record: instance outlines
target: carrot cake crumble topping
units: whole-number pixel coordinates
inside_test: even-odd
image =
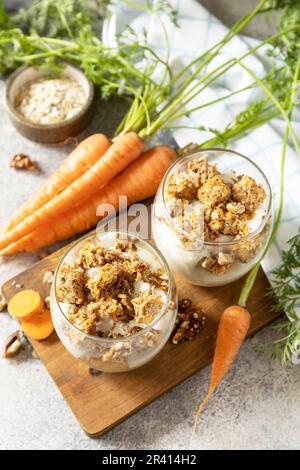
[[[256,215],[256,210],[264,203],[266,196],[264,188],[251,177],[246,175],[237,175],[233,170],[223,174],[219,172],[216,164],[209,164],[205,158],[199,158],[189,162],[186,169],[178,168],[168,177],[165,196],[167,208],[175,226],[182,229],[178,232],[178,236],[184,244],[188,241],[201,239],[205,241],[228,241],[240,239],[250,234],[249,223]],[[215,274],[224,274],[231,266],[236,259],[245,263],[255,256],[260,247],[267,229],[249,241],[237,244],[236,248],[228,247],[228,251],[221,252],[204,257],[199,264],[204,268]]]
[[[139,256],[134,243],[117,243],[114,249],[106,249],[95,243],[90,241],[79,251],[78,258],[74,264],[64,263],[59,271],[57,286],[57,294],[59,302],[69,304],[68,313],[68,319],[78,328],[86,333],[100,337],[117,339],[131,335],[140,331],[152,323],[162,310],[165,304],[166,294],[168,290],[168,282],[166,273],[161,269],[154,271],[150,265]]]

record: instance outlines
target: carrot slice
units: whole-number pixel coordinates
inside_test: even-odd
[[[44,302],[40,294],[33,290],[23,290],[12,297],[8,304],[8,311],[10,315],[16,318],[21,321],[25,320],[29,320],[42,311],[44,307]]]
[[[38,340],[42,340],[47,338],[54,332],[54,328],[51,317],[50,311],[44,308],[41,312],[34,316],[34,318],[30,320],[21,322],[21,325],[24,331],[31,339]]]

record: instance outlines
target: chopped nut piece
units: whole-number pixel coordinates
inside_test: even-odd
[[[22,153],[17,153],[12,159],[10,163],[10,167],[13,168],[17,169],[33,171],[37,171],[38,169],[38,165],[34,162],[32,161],[30,157]]]
[[[220,252],[218,255],[218,264],[221,266],[229,264],[232,264],[234,260],[234,256],[233,255],[228,253]]]
[[[231,258],[231,254],[227,256],[225,253],[219,253],[218,257],[206,257],[202,263],[202,267],[215,274],[220,275],[224,274],[231,266],[232,263],[228,262]],[[233,256],[232,259],[234,259]],[[220,259],[221,263],[219,261]]]
[[[46,308],[49,310],[50,310],[50,304],[51,300],[50,296],[47,296],[45,299]]]
[[[192,306],[192,301],[190,299],[184,298],[186,299],[182,299],[179,301],[178,310],[178,311],[183,312],[191,308]]]
[[[54,272],[52,271],[49,271],[45,272],[45,273],[43,277],[43,283],[52,284],[54,277]]]
[[[2,294],[0,294],[0,312],[4,310],[6,308],[6,304],[7,305],[5,300]]]
[[[175,324],[171,338],[172,344],[178,344],[184,341],[189,341],[194,339],[199,333],[203,327],[206,321],[205,315],[201,309],[195,309],[189,299],[184,299],[179,303],[179,307]],[[182,301],[183,306],[183,310],[179,309]]]
[[[3,352],[2,357],[5,358],[10,358],[16,355],[20,350],[22,346],[20,339],[20,333],[21,332],[17,331],[16,332],[10,335],[7,339],[5,343]]]
[[[209,256],[205,258],[202,263],[202,267],[206,269],[211,270],[213,266],[217,263],[217,259],[214,257],[209,257]]]

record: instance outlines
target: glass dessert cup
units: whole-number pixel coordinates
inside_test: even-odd
[[[117,232],[104,232],[101,234],[85,236],[75,243],[64,255],[57,266],[51,291],[51,314],[55,329],[61,341],[68,351],[75,357],[86,363],[90,367],[105,372],[118,372],[129,371],[142,366],[152,360],[161,350],[168,340],[173,330],[177,312],[177,294],[174,279],[166,261],[159,251],[149,243],[133,235]],[[166,301],[162,309],[152,322],[137,333],[115,339],[100,337],[88,334],[82,331],[68,320],[64,306],[58,301],[57,291],[58,274],[64,262],[74,263],[80,248],[89,241],[96,242],[109,249],[108,240],[110,244],[112,237],[117,241],[132,241],[146,258],[150,265],[153,261],[155,268],[162,268],[166,273],[168,281],[168,292],[166,292]]]
[[[234,151],[219,149],[204,149],[176,161],[168,170],[156,194],[152,215],[152,224],[153,236],[157,246],[165,257],[171,269],[182,278],[195,285],[211,287],[220,286],[236,281],[250,271],[259,259],[267,244],[271,234],[273,222],[273,214],[272,193],[270,185],[265,175],[257,165],[246,157]],[[234,239],[225,235],[220,235],[214,240],[204,240],[202,231],[200,239],[191,241],[190,234],[186,232],[184,226],[178,226],[168,207],[166,200],[166,190],[169,178],[176,171],[181,173],[185,171],[189,163],[203,157],[210,164],[216,164],[218,171],[228,178],[232,177],[232,171],[236,172],[236,175],[248,175],[265,190],[265,199],[255,212],[255,216],[248,222],[249,232],[246,236]],[[220,260],[227,263],[226,269],[218,265],[218,274],[208,267],[211,260]],[[202,229],[204,225],[204,212],[201,217]]]

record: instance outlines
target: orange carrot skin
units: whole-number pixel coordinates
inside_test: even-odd
[[[4,235],[0,239],[0,250],[19,239],[24,237],[46,221],[61,214],[89,199],[97,191],[106,184],[118,174],[123,171],[126,167],[140,156],[144,149],[144,143],[137,134],[131,132],[118,137],[114,143],[98,161],[86,172],[81,177],[76,180],[62,192]]]
[[[60,193],[76,179],[83,175],[108,149],[111,145],[110,141],[104,134],[94,134],[84,140],[73,150],[60,167],[41,188],[37,194],[18,209],[8,222],[6,226],[6,232],[14,227]]]
[[[0,253],[0,255],[7,255],[25,251],[35,252],[44,247],[68,238],[76,234],[90,229],[96,225],[101,219],[96,214],[98,206],[102,204],[110,204],[118,210],[119,204],[119,196],[126,195],[128,199],[128,205],[141,201],[154,195],[167,169],[175,160],[177,156],[176,152],[169,147],[160,146],[152,148],[146,152],[137,160],[88,201],[67,212],[61,216],[49,220],[47,224],[44,224],[27,236],[11,245]]]
[[[236,305],[226,308],[221,317],[218,329],[211,378],[211,386],[215,389],[229,370],[239,350],[245,339],[250,327],[251,320],[251,316],[245,308]]]
[[[192,440],[195,434],[198,421],[201,413],[207,402],[215,390],[229,370],[235,358],[246,337],[250,327],[251,321],[251,317],[248,311],[244,308],[236,304],[225,309],[221,317],[217,333],[216,344],[212,368],[210,386],[207,394],[198,408],[195,418],[191,439]]]

